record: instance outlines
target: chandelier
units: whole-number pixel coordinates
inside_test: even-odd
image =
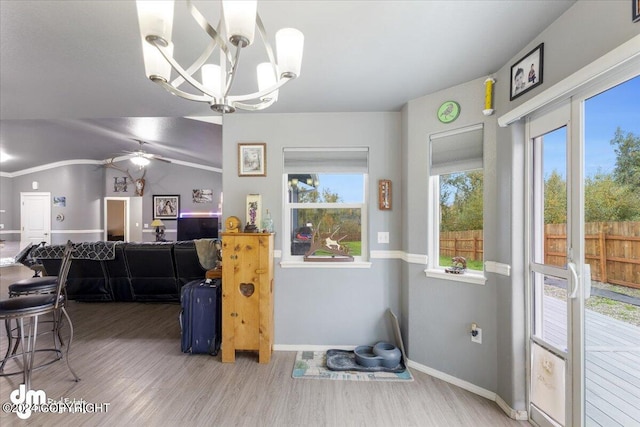
[[[186,5],[195,22],[211,39],[199,57],[185,69],[173,57],[173,44],[171,40],[173,24],[174,1],[161,0],[157,1],[137,0],[137,9],[142,42],[146,76],[173,94],[192,101],[208,103],[213,111],[224,113],[231,113],[238,109],[253,111],[265,109],[277,101],[279,88],[300,74],[304,37],[298,29],[284,28],[275,34],[277,59],[270,44],[263,24],[257,11],[257,0],[223,0],[220,20],[215,29],[190,0],[186,0]],[[257,91],[249,94],[235,95],[230,94],[237,72],[241,50],[253,44],[257,27],[270,62],[261,63],[257,67]],[[195,89],[196,94],[179,88],[186,83]],[[212,63],[214,52],[218,53],[219,63]],[[179,76],[170,82],[172,68]],[[199,71],[200,81],[196,77]]]

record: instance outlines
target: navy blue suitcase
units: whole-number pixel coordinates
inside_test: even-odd
[[[200,279],[186,283],[181,290],[181,302],[182,310],[180,314],[181,336],[181,351],[187,353],[209,354],[216,355],[220,349],[221,339],[221,279]]]

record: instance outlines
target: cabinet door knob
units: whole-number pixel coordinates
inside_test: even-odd
[[[238,315],[239,314],[234,312],[229,315],[232,317],[237,317]]]

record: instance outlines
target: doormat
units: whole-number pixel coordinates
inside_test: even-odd
[[[344,380],[353,381],[413,381],[413,377],[408,368],[399,373],[387,372],[340,371],[333,371],[328,369],[326,365],[326,352],[322,351],[302,351],[297,353],[292,376],[293,378],[312,379]]]

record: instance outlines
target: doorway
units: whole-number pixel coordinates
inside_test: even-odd
[[[129,198],[125,197],[105,197],[104,202],[104,241],[130,241],[129,230],[129,218],[130,214],[129,210]]]
[[[20,192],[21,220],[21,247],[27,243],[31,243],[37,245],[44,241],[47,244],[51,244],[51,193],[47,192]]]

